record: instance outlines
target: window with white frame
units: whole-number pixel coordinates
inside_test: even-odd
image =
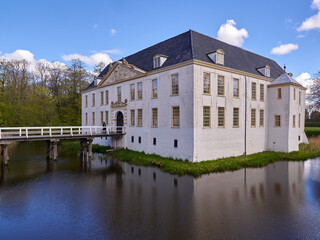
[[[100,105],[102,106],[104,103],[104,92],[100,92]]]
[[[89,107],[88,106],[88,97],[89,96],[85,95],[85,108]]]
[[[136,110],[132,109],[130,111],[130,126],[135,126],[135,111]]]
[[[95,124],[95,112],[92,112],[92,126],[96,125]]]
[[[210,73],[204,72],[203,75],[203,94],[210,94],[210,88],[211,84]]]
[[[282,95],[281,88],[278,88],[277,91],[277,98],[280,99],[282,98]]]
[[[92,97],[92,107],[96,106],[95,105],[95,94],[93,92]]]
[[[135,100],[135,84],[130,84],[130,99],[131,101]]]
[[[259,126],[264,126],[264,109],[260,109],[259,124]]]
[[[142,109],[137,109],[137,127],[142,127],[143,122],[142,121]]]
[[[208,128],[212,125],[210,123],[211,119],[211,115],[210,106],[203,106],[203,127]]]
[[[281,127],[281,116],[279,115],[275,115],[274,118],[274,126],[277,127]]]
[[[142,82],[138,82],[140,83],[137,83],[137,98],[138,100],[142,100],[143,95],[142,90]]]
[[[233,127],[239,127],[239,108],[233,108]]]
[[[264,84],[260,84],[260,101],[264,101]]]
[[[102,125],[104,121],[104,115],[102,110],[100,113],[100,125]]]
[[[107,111],[105,111],[105,122],[107,126],[109,123],[109,112]]]
[[[152,127],[158,127],[158,108],[152,108]]]
[[[224,76],[218,75],[218,79],[217,83],[218,87],[217,85],[218,96],[224,96],[224,84],[225,80]]]
[[[180,111],[179,106],[176,106],[172,107],[172,127],[177,128],[175,127],[180,127]]]
[[[152,82],[152,98],[157,98],[158,96],[158,88],[157,79],[153,79]]]
[[[117,102],[120,103],[121,101],[121,86],[117,87]]]
[[[223,107],[218,107],[218,127],[225,127],[225,108]]]
[[[108,105],[109,103],[109,94],[107,93],[109,93],[107,89],[105,92],[105,104]]]
[[[256,100],[256,83],[254,82],[252,82],[251,92],[252,98],[252,100]]]
[[[88,115],[89,114],[85,113],[85,125],[88,125]]]
[[[256,126],[256,109],[251,109],[251,126],[254,127]]]
[[[179,93],[179,76],[178,74],[174,74],[172,75],[171,76],[171,95],[178,95]]]
[[[295,128],[296,124],[296,115],[293,115],[293,128]]]
[[[238,98],[239,96],[239,79],[235,78],[233,80],[233,97],[234,97]]]

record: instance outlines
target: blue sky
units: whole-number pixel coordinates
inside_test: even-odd
[[[320,0],[291,1],[287,0],[251,1],[222,0],[201,1],[165,1],[104,1],[100,0],[82,1],[64,0],[46,1],[28,0],[30,1],[0,0],[1,17],[0,30],[0,58],[19,58],[23,57],[31,61],[37,61],[41,59],[66,63],[73,57],[78,57],[87,63],[89,68],[100,60],[109,61],[118,59],[191,29],[213,37],[218,38],[258,54],[274,59],[280,66],[287,65],[287,70],[305,84],[308,84],[308,79],[320,69]]]

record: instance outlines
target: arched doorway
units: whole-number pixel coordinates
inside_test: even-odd
[[[117,114],[117,133],[122,133],[122,127],[124,124],[124,119],[123,114],[120,110]]]

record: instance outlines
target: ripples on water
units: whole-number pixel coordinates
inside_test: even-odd
[[[45,143],[29,143],[12,146],[9,151],[10,161],[8,168],[1,168],[0,189],[0,239],[7,239],[320,239],[320,159],[303,162],[279,162],[260,169],[244,169],[233,172],[206,175],[196,179],[188,176],[181,177],[164,173],[157,169],[134,166],[95,154],[92,161],[81,160],[78,153],[65,148],[59,149],[59,157],[57,162],[46,162],[45,157]]]

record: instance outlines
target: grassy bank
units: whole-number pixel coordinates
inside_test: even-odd
[[[300,144],[300,150],[295,152],[288,153],[266,152],[258,153],[244,156],[225,158],[197,163],[192,163],[180,160],[175,160],[151,154],[147,154],[126,149],[115,150],[112,154],[113,158],[133,164],[137,165],[157,167],[169,173],[181,175],[189,175],[197,177],[201,175],[216,172],[232,171],[244,168],[262,167],[270,163],[278,161],[299,161],[320,156],[320,137],[314,137],[309,139],[310,144]]]
[[[307,136],[308,137],[312,137],[319,136],[320,134],[320,127],[305,127],[305,132]]]
[[[63,141],[59,142],[59,145],[63,147],[67,147],[72,149],[79,150],[80,148],[80,142],[78,141]],[[111,148],[108,146],[103,146],[95,144],[93,144],[92,147],[92,151],[95,153],[106,153],[106,149],[107,150]]]

